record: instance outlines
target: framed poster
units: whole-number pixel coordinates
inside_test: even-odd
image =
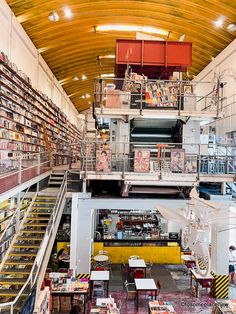
[[[172,149],[171,152],[171,171],[173,172],[180,173],[184,172],[185,152],[185,150],[183,149]]]
[[[135,150],[134,161],[134,172],[149,172],[150,168],[150,151],[148,150]]]
[[[111,172],[111,150],[98,150],[96,153],[96,171],[105,172]]]
[[[197,155],[185,155],[185,173],[196,173],[197,171]]]

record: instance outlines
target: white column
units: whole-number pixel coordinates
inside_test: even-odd
[[[226,229],[230,228],[226,226],[225,227],[221,227],[217,226],[212,228],[211,247],[211,269],[215,274],[220,275],[228,275],[229,273],[229,231]]]
[[[75,274],[86,274],[90,273],[90,268],[91,248],[93,244],[93,214],[94,210],[90,206],[88,201],[91,197],[91,195],[87,193],[73,193],[72,198],[72,204],[71,227],[71,240],[70,267],[74,270]]]

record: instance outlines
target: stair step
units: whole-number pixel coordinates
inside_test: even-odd
[[[33,243],[14,243],[13,246],[15,248],[39,248],[40,244],[38,242],[37,244]]]
[[[62,182],[63,181],[63,177],[61,176],[62,177],[56,176],[52,176],[51,175],[50,180],[60,180]]]
[[[6,259],[5,265],[23,265],[27,266],[28,265],[32,265],[34,264],[34,260],[22,260],[8,259],[7,261]]]
[[[30,241],[28,240],[35,241],[42,241],[43,239],[43,235],[42,237],[38,236],[34,236],[30,235],[28,236],[18,236],[16,240],[19,241]]]
[[[53,207],[47,208],[49,207],[41,207],[37,206],[39,207],[32,206],[31,209],[34,210],[43,210],[52,211]]]
[[[45,202],[40,201],[36,201],[35,200],[34,205],[37,204],[41,205],[39,204],[43,205],[41,204],[48,205],[55,205],[55,202],[49,202],[45,201]]]
[[[31,220],[36,221],[38,221],[43,220],[41,221],[45,220],[43,221],[49,221],[50,219],[50,217],[33,217],[35,216],[31,217],[28,216],[26,219],[27,221]]]
[[[32,257],[37,256],[37,251],[18,251],[12,250],[9,252],[9,256],[16,256],[20,257],[21,256]]]
[[[25,222],[24,227],[47,227],[48,225],[49,224],[41,223],[26,223]]]
[[[15,278],[3,277],[1,278],[0,279],[0,285],[21,285],[23,286],[26,281],[26,279],[24,278]]]
[[[28,268],[23,269],[22,267],[22,269],[10,268],[5,268],[1,270],[0,273],[1,274],[20,274],[25,275],[30,274],[31,270],[32,269],[26,269]]]
[[[10,288],[12,289],[0,289],[0,297],[3,296],[7,296],[11,297],[13,296],[17,296],[20,291],[20,289],[14,289]],[[27,292],[23,292],[21,295],[27,296],[28,294]]]
[[[45,196],[41,195],[43,196],[38,195],[36,199],[36,201],[39,199],[53,200],[56,200],[56,196]]]
[[[33,211],[28,212],[32,215],[40,215],[38,214],[47,215],[51,215],[52,212],[40,211],[35,211],[37,210]]]
[[[60,185],[63,183],[60,181],[49,181],[48,185],[52,185],[50,184],[56,185]]]
[[[26,233],[29,234],[27,233],[32,234],[44,234],[45,232],[45,230],[39,230],[25,229],[21,229],[20,232],[22,234]]]

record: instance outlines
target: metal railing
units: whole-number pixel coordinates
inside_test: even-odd
[[[174,80],[162,80],[142,79],[136,80],[129,78],[96,78],[94,84],[94,107],[103,109],[108,108],[135,109],[143,110],[144,109],[164,109],[194,111],[207,111],[219,114],[222,109],[223,94],[218,87],[213,86],[213,82]],[[197,91],[201,89],[201,93]]]
[[[41,243],[29,275],[26,281],[13,301],[4,303],[0,303],[0,312],[8,310],[8,314],[13,314],[15,309],[21,308],[23,304],[22,297],[30,294],[30,292],[35,285],[40,270],[47,246],[50,240],[52,233],[56,234],[55,226],[61,206],[66,195],[66,191],[67,173],[65,175],[57,197],[56,202],[53,208],[51,217],[45,232],[43,239]],[[21,226],[23,226],[23,222],[22,220]]]
[[[235,153],[236,145],[230,145],[201,144],[171,143],[166,144],[160,143],[134,142],[123,142],[87,141],[81,145],[82,149],[81,162],[81,170],[85,172],[85,177],[91,171],[99,174],[114,173],[119,172],[123,174],[128,173],[151,173],[160,175],[175,174],[195,174],[199,176],[201,174],[236,174],[236,157]]]
[[[33,178],[48,171],[52,168],[52,161],[51,157],[46,153],[35,153],[31,154],[27,154],[14,158],[9,158],[1,161],[1,170],[2,174],[0,176],[0,194],[5,192]]]

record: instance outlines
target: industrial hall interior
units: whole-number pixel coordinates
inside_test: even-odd
[[[236,1],[230,0],[49,0],[0,0],[0,276],[0,314],[236,314]]]

